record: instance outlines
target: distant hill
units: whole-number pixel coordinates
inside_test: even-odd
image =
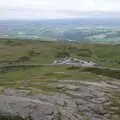
[[[120,42],[120,23],[119,19],[110,19],[104,18],[106,19],[101,18],[97,19],[98,18],[91,19],[87,19],[83,18],[85,19],[70,19],[44,20],[8,20],[0,21],[0,37],[3,38],[11,38],[30,39],[34,39],[53,40],[70,41],[83,42],[113,42],[117,43]]]

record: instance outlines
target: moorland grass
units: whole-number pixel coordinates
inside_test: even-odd
[[[26,40],[12,39],[14,40],[8,39],[0,39],[0,63],[3,64],[8,64],[10,60],[11,61],[20,60],[20,58],[26,57],[29,58],[29,61],[19,61],[18,63],[14,63],[14,62],[11,64],[16,64],[37,63],[53,63],[54,60],[59,59],[63,57],[73,57],[78,58],[95,61],[98,64],[102,66],[111,67],[120,67],[120,55],[119,53],[120,49],[120,45],[108,44],[104,44],[86,43],[82,43],[56,42],[45,41],[35,40]]]

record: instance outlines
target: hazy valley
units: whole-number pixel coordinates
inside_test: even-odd
[[[0,38],[10,38],[29,39],[42,39],[48,41],[59,41],[82,42],[86,43],[85,42],[91,43],[89,42],[95,43],[93,42],[112,43],[120,43],[120,39],[119,41],[120,35],[120,28],[119,19],[109,19],[105,18],[107,19],[70,19],[52,20],[12,20],[0,21]]]

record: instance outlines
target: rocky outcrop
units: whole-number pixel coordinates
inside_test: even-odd
[[[118,117],[117,120],[120,118],[118,114],[119,110],[120,110],[119,104],[119,100],[120,86],[119,81],[115,80],[111,81],[112,82],[106,81],[98,81],[88,80],[90,81],[84,80],[61,80],[56,82],[50,83],[43,83],[49,86],[57,87],[58,91],[58,92],[50,94],[41,94],[43,93],[35,94],[30,94],[29,98],[28,95],[30,91],[26,90],[12,89],[8,89],[4,88],[3,93],[4,95],[0,96],[0,116],[13,116],[18,117],[29,120],[113,120],[114,117]],[[116,110],[118,112],[117,113],[113,114]],[[26,97],[24,96],[27,95]]]
[[[73,65],[85,67],[89,67],[96,66],[96,62],[95,64],[94,62],[85,60],[73,58],[63,58],[61,59],[60,59],[56,61],[54,61],[54,64],[60,65],[64,64],[69,65]]]
[[[43,102],[37,100],[33,100],[28,98],[21,97],[9,96],[0,96],[0,113],[3,117],[4,115],[11,116],[17,116],[25,119],[34,120],[57,120],[57,113],[58,115],[57,111],[52,104]]]

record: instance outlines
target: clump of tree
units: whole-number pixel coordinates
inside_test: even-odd
[[[13,39],[5,39],[4,42],[5,45],[13,46],[17,46],[15,45],[19,46],[23,44],[22,41],[20,41],[15,39],[11,40]]]
[[[30,58],[28,56],[25,56],[21,57],[17,60],[20,62],[25,62],[30,61]]]
[[[11,45],[15,42],[13,40],[7,39],[9,40],[5,40],[4,44],[7,45]]]
[[[26,120],[22,118],[17,116],[4,115],[0,115],[0,120]]]
[[[69,52],[74,53],[78,53],[79,52],[79,48],[73,46],[69,46],[68,48]]]
[[[87,57],[92,57],[92,52],[88,49],[79,49],[79,53],[77,54],[78,56]]]
[[[27,62],[31,60],[29,57],[30,56],[23,56],[15,60],[7,61],[8,64],[17,64]]]
[[[32,50],[31,49],[28,53],[28,56],[39,56],[40,54],[40,52]]]
[[[61,58],[70,57],[70,52],[68,48],[68,45],[62,45],[62,46],[58,52],[57,50],[56,56],[57,58]]]
[[[61,58],[70,57],[70,53],[68,52],[61,51],[56,53],[58,54],[57,55],[56,54],[57,58]]]
[[[119,79],[120,79],[120,71],[118,70],[107,69],[95,68],[85,68],[81,71],[87,72],[85,71],[93,73],[100,75],[102,75],[114,78]]]
[[[73,46],[69,46],[68,49],[69,52],[73,54],[76,54],[77,56],[84,57],[91,57],[92,55],[92,54],[91,50],[87,49],[81,49]]]

